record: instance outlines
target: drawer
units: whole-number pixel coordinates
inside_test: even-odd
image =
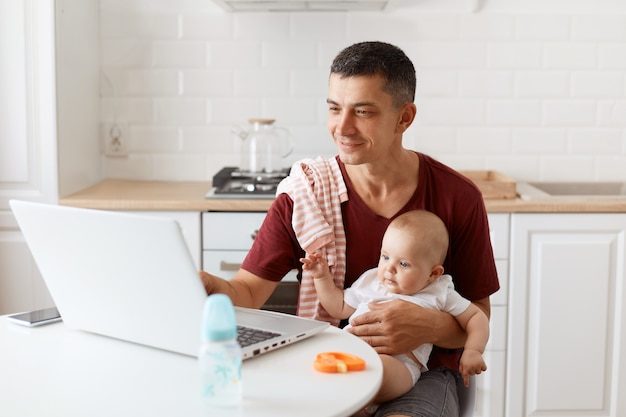
[[[231,279],[239,269],[243,260],[247,254],[247,251],[243,250],[238,251],[220,250],[205,250],[203,253],[203,270],[224,279]],[[283,278],[282,282],[297,282],[297,270],[292,270]]]
[[[266,212],[203,212],[202,225],[203,249],[234,250],[249,250],[253,242],[254,238],[266,215]],[[202,265],[206,268],[206,264]]]
[[[227,251],[205,250],[203,253],[203,269],[207,272],[215,275],[221,278],[228,279],[232,278],[239,269],[241,264],[247,253],[247,251]]]

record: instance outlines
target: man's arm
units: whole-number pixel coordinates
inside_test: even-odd
[[[267,280],[253,274],[243,269],[239,269],[235,276],[229,280],[225,280],[204,271],[199,271],[199,274],[205,288],[207,294],[219,293],[228,295],[235,306],[254,308],[260,308],[269,298],[277,286],[278,282]]]
[[[485,298],[473,301],[472,303],[482,310],[485,315],[486,315],[489,320],[490,316],[490,299],[489,297],[485,297]]]
[[[403,300],[393,300],[395,301],[380,304],[370,303],[371,311],[363,314],[353,319],[350,332],[362,338],[369,344],[375,348],[378,353],[387,354],[399,354],[407,352],[424,343],[431,343],[440,347],[453,349],[463,347],[467,335],[454,317],[450,314],[419,306]],[[490,312],[489,296],[474,302],[489,318]]]

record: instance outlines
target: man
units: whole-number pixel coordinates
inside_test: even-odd
[[[328,129],[338,149],[337,163],[347,190],[347,200],[341,202],[341,220],[345,234],[345,287],[349,286],[365,271],[377,265],[383,233],[392,219],[409,210],[424,209],[437,214],[445,223],[450,235],[450,244],[444,268],[453,278],[457,291],[491,316],[489,298],[499,287],[489,236],[486,211],[480,192],[468,179],[425,155],[402,148],[402,136],[415,119],[415,70],[412,63],[398,47],[380,42],[363,42],[351,46],[340,52],[331,65],[328,99]],[[397,300],[389,303],[370,305],[371,310],[354,321],[351,332],[366,341],[379,353],[392,355],[407,352],[424,343],[435,344],[426,371],[412,390],[398,399],[381,405],[375,416],[458,416],[457,380],[459,352],[466,336],[452,316]],[[286,272],[295,268],[302,270],[299,260],[305,255],[293,226],[294,202],[289,194],[279,194],[269,211],[252,248],[237,275],[230,281],[221,280],[204,272],[200,273],[208,293],[227,293],[236,305],[258,308],[266,301]]]

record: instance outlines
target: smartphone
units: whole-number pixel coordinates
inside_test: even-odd
[[[8,320],[14,323],[30,327],[33,327],[55,322],[62,320],[58,310],[55,306],[50,308],[12,315],[7,316]]]

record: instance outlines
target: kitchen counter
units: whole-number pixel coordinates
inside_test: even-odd
[[[211,182],[144,181],[107,179],[83,190],[59,199],[59,205],[108,210],[151,210],[174,211],[265,211],[270,207],[272,200],[266,199],[207,199],[203,196],[211,189]],[[603,200],[531,201],[518,199],[486,199],[485,204],[488,212],[493,213],[535,212],[540,213],[626,212],[626,200]]]
[[[152,210],[175,211],[266,211],[270,206],[273,200],[267,199],[206,199],[205,195],[211,188],[211,182],[145,181],[106,179],[90,187],[60,199],[58,204],[70,206],[95,209],[116,210]]]

